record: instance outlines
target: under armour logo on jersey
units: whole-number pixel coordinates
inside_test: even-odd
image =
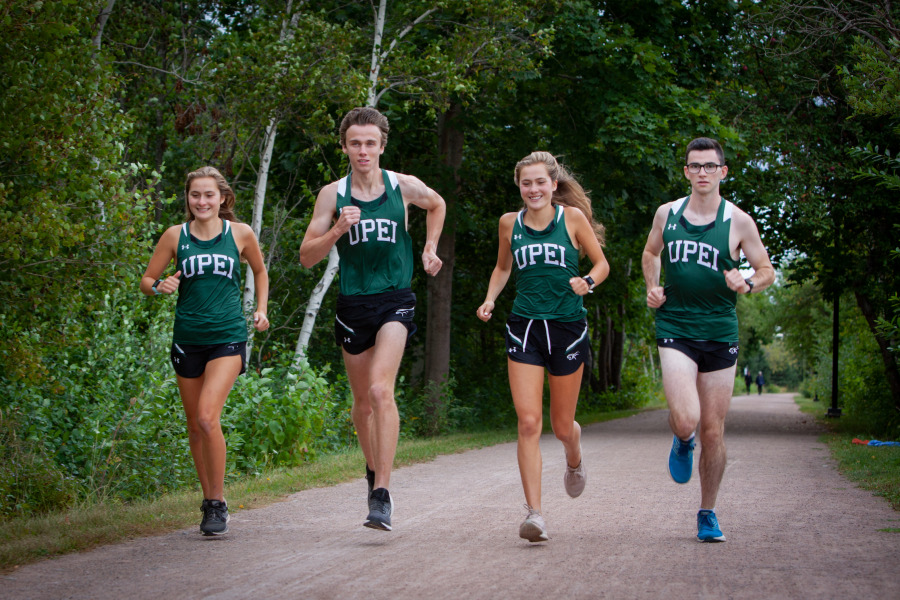
[[[574,360],[579,356],[580,352],[581,351],[577,351],[567,355],[567,360]]]
[[[517,240],[522,239],[522,234],[515,234],[513,237],[513,239]]]
[[[667,227],[668,230],[676,230],[677,228],[677,224],[669,224]]]
[[[180,246],[181,251],[182,250],[188,250],[190,246],[189,244],[184,244]]]

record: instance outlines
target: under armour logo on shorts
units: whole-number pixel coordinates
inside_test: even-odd
[[[412,309],[408,309],[402,308],[396,311],[395,314],[405,317]]]
[[[729,348],[729,353],[733,355],[738,353],[738,347],[736,346],[734,346]]]
[[[514,353],[518,350],[517,349],[516,347],[511,347],[509,348],[508,349],[508,353]]]
[[[581,351],[576,351],[576,352],[568,354],[567,356],[567,360],[574,360],[579,356],[580,352]]]
[[[344,343],[349,343],[351,342],[351,338],[347,337],[344,338]]]

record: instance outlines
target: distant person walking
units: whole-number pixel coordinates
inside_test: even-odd
[[[745,367],[744,373],[744,377],[746,389],[746,393],[748,396],[751,392],[751,386],[753,382],[753,379],[749,371],[749,367]]]
[[[226,458],[226,445],[219,419],[229,393],[239,374],[245,372],[247,327],[242,308],[241,262],[246,260],[253,272],[256,284],[257,307],[252,318],[257,331],[267,330],[268,275],[256,237],[248,225],[237,222],[234,215],[235,195],[223,176],[214,167],[204,167],[188,174],[185,189],[186,223],[170,227],[162,234],[140,283],[140,290],[147,296],[178,293],[170,359],[174,368],[187,422],[190,449],[203,493],[201,531],[205,535],[226,534],[229,517],[223,489]],[[173,260],[176,265],[176,273],[163,278],[164,271]]]
[[[765,379],[762,371],[759,371],[755,381],[757,385],[758,391],[758,395],[761,395],[763,387],[765,384]]]
[[[582,494],[586,481],[581,445],[581,426],[574,420],[584,366],[590,347],[583,297],[608,276],[609,266],[602,249],[603,227],[593,219],[590,199],[575,178],[548,152],[533,152],[517,163],[513,176],[525,206],[520,211],[507,213],[500,218],[498,256],[483,304],[477,310],[477,317],[486,322],[491,319],[496,299],[504,288],[514,267],[516,274],[516,298],[506,324],[509,385],[518,419],[518,443],[517,454],[528,514],[519,529],[519,536],[531,542],[547,541],[549,537],[541,509],[541,484],[542,460],[539,444],[542,428],[545,368],[549,375],[551,425],[556,436],[564,445],[566,460],[564,483],[567,493],[573,498]],[[590,272],[582,277],[579,272],[579,254],[586,254],[592,263]]]
[[[642,258],[648,306],[656,310],[656,332],[665,394],[670,411],[669,424],[675,436],[669,458],[669,472],[675,483],[688,483],[692,473],[695,430],[698,426],[702,450],[699,463],[701,490],[700,510],[697,516],[698,540],[702,542],[722,542],[726,539],[719,526],[714,509],[726,462],[724,424],[733,391],[738,350],[738,325],[735,307],[738,293],[750,293],[764,289],[774,281],[774,271],[753,219],[745,212],[720,196],[720,183],[728,173],[723,150],[717,141],[699,137],[687,145],[683,175],[691,182],[691,195],[663,205],[656,212]],[[738,271],[742,251],[756,272],[746,280]],[[665,288],[660,285],[661,267],[665,264]]]

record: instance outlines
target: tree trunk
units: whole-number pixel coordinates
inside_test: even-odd
[[[878,344],[885,369],[886,378],[896,410],[900,411],[900,375],[896,358],[890,347],[890,341],[886,339],[878,332],[877,326],[879,314],[869,298],[857,291],[855,295],[858,304]]]
[[[310,296],[295,351],[293,364],[294,368],[300,368],[302,359],[305,358],[305,349],[308,345],[322,302],[338,270],[339,264],[339,256],[336,246],[332,246],[329,252],[325,272]]]
[[[103,33],[108,19],[113,9],[116,0],[108,0],[106,8],[101,11],[96,20],[96,32],[92,40],[92,44],[95,49],[95,53],[101,49]]]
[[[429,427],[435,433],[439,431],[446,411],[446,400],[443,389],[448,379],[450,367],[452,290],[455,255],[456,204],[460,189],[459,169],[461,165],[464,143],[464,135],[456,120],[461,116],[462,106],[453,102],[447,111],[440,115],[438,122],[439,150],[442,160],[452,179],[452,191],[444,194],[447,211],[437,253],[443,264],[438,274],[427,281],[428,310],[426,325],[425,362],[425,375],[429,390],[427,413],[430,420]]]

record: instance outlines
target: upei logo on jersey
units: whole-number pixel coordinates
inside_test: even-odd
[[[196,275],[203,275],[207,273],[206,269],[212,267],[212,274],[226,277],[231,279],[233,274],[235,262],[233,258],[225,255],[217,254],[199,254],[188,257],[182,260],[182,277],[190,278]]]
[[[544,264],[566,268],[565,254],[566,248],[557,244],[551,243],[542,243],[540,244],[531,244],[518,248],[514,253],[517,266],[520,270],[524,269],[528,266],[534,266],[541,258]]]
[[[370,234],[375,234],[374,241],[381,242],[396,243],[397,222],[388,219],[380,218],[375,219],[362,219],[356,224],[352,226],[348,232],[350,245],[355,245],[361,242],[370,242],[369,238]]]
[[[675,240],[668,243],[668,255],[670,263],[683,262],[688,262],[692,259],[699,265],[718,271],[717,261],[719,253],[718,249],[708,244],[702,242],[698,243],[692,240]]]

